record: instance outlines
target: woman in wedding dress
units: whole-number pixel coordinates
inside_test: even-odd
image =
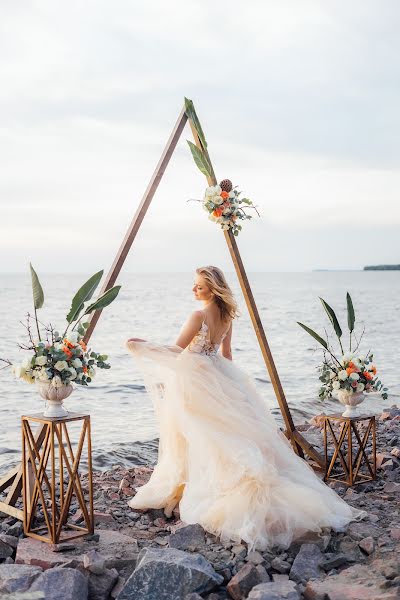
[[[197,268],[193,290],[196,299],[203,302],[203,309],[193,312],[184,324],[174,345],[162,345],[137,338],[130,338],[126,344],[143,376],[146,387],[153,401],[159,428],[159,447],[158,462],[148,483],[137,489],[137,493],[128,503],[131,508],[163,508],[166,515],[170,516],[174,507],[179,503],[180,517],[184,523],[199,523],[206,530],[220,537],[222,541],[246,542],[250,549],[269,549],[275,546],[287,548],[293,540],[308,531],[320,532],[325,526],[342,531],[350,521],[364,518],[367,513],[350,506],[318,478],[311,467],[294,452],[290,443],[278,427],[264,400],[247,374],[232,361],[231,344],[233,319],[237,316],[237,305],[221,270],[213,266]]]

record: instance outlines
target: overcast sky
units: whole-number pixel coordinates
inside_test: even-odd
[[[30,260],[39,272],[92,272],[110,267],[183,104],[183,96],[193,99],[205,133],[218,179],[230,177],[256,203],[262,216],[245,223],[237,242],[248,271],[297,271],[319,268],[360,268],[366,264],[399,263],[400,187],[400,4],[395,0],[310,1],[266,0],[241,2],[206,0],[100,1],[0,1],[0,200],[0,272],[25,271]],[[201,197],[207,183],[192,161],[185,139],[191,136],[186,129],[127,259],[126,271],[188,271],[201,264],[231,265],[223,234],[197,203],[186,200]]]

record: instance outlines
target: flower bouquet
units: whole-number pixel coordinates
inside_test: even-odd
[[[237,236],[242,228],[238,221],[252,218],[252,216],[247,214],[244,209],[244,206],[253,208],[258,212],[252,201],[246,198],[240,198],[241,191],[236,190],[237,186],[233,187],[231,180],[225,179],[218,185],[206,188],[203,203],[203,207],[209,214],[209,219],[219,224],[222,230],[227,230],[231,229],[233,234]]]
[[[110,369],[110,364],[106,362],[107,355],[98,353],[88,348],[84,340],[85,335],[90,323],[82,320],[95,311],[103,309],[114,301],[118,294],[121,286],[116,286],[108,290],[95,301],[86,306],[85,305],[92,297],[103,275],[103,270],[96,273],[80,288],[73,298],[69,312],[66,317],[67,323],[65,331],[61,334],[50,324],[40,329],[36,311],[44,305],[44,293],[35,270],[30,264],[34,305],[34,320],[36,328],[36,335],[32,330],[32,317],[28,312],[26,327],[28,338],[28,344],[19,344],[20,348],[29,352],[30,356],[19,364],[13,364],[10,360],[1,359],[7,366],[11,366],[15,376],[29,383],[37,385],[40,395],[48,402],[43,416],[60,417],[66,415],[67,411],[62,405],[63,400],[70,395],[73,390],[72,383],[87,386],[91,383],[96,374],[96,368],[103,369]]]
[[[357,352],[364,333],[363,331],[358,341],[355,337],[354,331],[355,321],[355,313],[351,296],[347,292],[347,317],[349,333],[349,352],[344,352],[342,341],[342,330],[335,313],[326,301],[320,298],[323,307],[328,316],[339,343],[341,353],[337,356],[328,341],[328,336],[324,339],[309,327],[299,322],[297,323],[323,346],[324,359],[322,364],[318,368],[320,374],[319,379],[322,383],[318,396],[322,400],[333,397],[346,406],[343,416],[352,416],[357,413],[355,407],[365,399],[365,394],[373,392],[380,392],[383,399],[388,399],[388,388],[384,387],[377,375],[377,369],[373,361],[373,355],[369,350],[365,356]],[[357,345],[352,349],[352,337],[354,337]]]

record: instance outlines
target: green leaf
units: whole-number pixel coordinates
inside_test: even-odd
[[[212,177],[212,170],[210,165],[207,159],[201,150],[194,144],[188,140],[187,141],[189,146],[194,160],[197,166],[202,173],[208,177]]]
[[[79,315],[84,307],[84,303],[92,298],[93,294],[97,287],[101,279],[103,274],[103,269],[95,274],[87,280],[74,296],[70,310],[66,318],[67,318],[68,323],[72,323],[74,321],[78,319]]]
[[[96,310],[100,310],[104,308],[113,302],[117,296],[121,287],[122,286],[115,286],[107,291],[101,296],[92,304],[87,308],[84,314],[88,314]]]
[[[207,145],[203,131],[196,113],[194,106],[193,101],[185,97],[184,99],[185,105],[185,112],[187,116],[191,121],[198,135],[200,141],[204,149],[207,148]]]
[[[326,341],[314,331],[312,329],[305,325],[300,322],[296,322],[306,331],[317,341],[326,349],[328,349],[328,345]]]
[[[350,332],[353,332],[354,328],[355,320],[355,313],[353,303],[350,295],[347,291],[346,297],[347,303],[347,309],[348,327]]]
[[[334,328],[336,334],[339,339],[342,335],[342,331],[334,311],[333,310],[324,300],[320,297],[321,302]]]
[[[39,309],[43,307],[44,301],[44,295],[43,290],[38,277],[30,262],[31,279],[32,281],[32,286],[34,305],[34,309]]]

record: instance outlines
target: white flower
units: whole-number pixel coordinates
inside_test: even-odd
[[[359,378],[359,374],[354,372],[350,374],[349,378],[354,381],[357,381]]]
[[[213,199],[214,204],[217,205],[221,205],[224,201],[224,199],[220,196],[218,195],[213,198]]]
[[[15,376],[15,377],[20,378],[23,371],[25,371],[26,370],[22,368],[21,365],[17,365],[16,364],[12,365],[12,371]]]
[[[82,363],[80,359],[79,358],[75,358],[72,362],[71,364],[76,368],[80,368],[82,365]]]
[[[31,369],[31,363],[32,365],[31,359],[26,359],[21,363],[21,367],[25,369],[26,371]]]
[[[82,380],[83,376],[83,373],[81,372],[79,373],[78,374],[76,380],[78,380],[78,381]]]
[[[231,192],[229,192],[229,198],[235,198],[236,196],[235,192],[233,191],[235,190],[231,190]]]
[[[337,374],[333,371],[330,371],[330,379],[334,379],[335,378]]]
[[[222,192],[222,188],[218,185],[217,184],[214,188],[214,194],[218,195]]]
[[[77,377],[77,372],[74,367],[69,367],[69,372],[71,373],[70,378],[71,379],[73,380],[74,379]]]
[[[215,190],[214,186],[209,186],[211,187],[207,187],[205,191],[205,195],[209,197],[213,196],[215,192]]]
[[[227,215],[231,213],[231,207],[226,207],[223,211],[223,215]]]
[[[229,230],[229,225],[227,224],[223,224],[222,227],[223,230]]]
[[[340,385],[340,381],[336,381],[338,380],[334,381],[332,385],[333,385],[333,389],[340,389],[341,383]]]
[[[41,368],[40,370],[36,371],[36,376],[40,381],[44,381],[45,382],[49,380],[50,379],[45,368]]]
[[[356,391],[359,392],[363,391],[365,387],[364,384],[360,382],[360,383],[357,384],[357,386]]]
[[[31,384],[35,383],[35,379],[32,375],[30,371],[24,371],[21,375],[21,379]]]
[[[55,365],[54,364],[54,368],[60,372],[68,368],[68,365],[66,361],[57,361]]]
[[[339,372],[338,376],[341,381],[345,381],[347,378],[347,374],[346,370],[343,370],[339,371]]]
[[[75,344],[78,342],[79,336],[77,332],[72,332],[68,334],[67,338],[71,343]]]
[[[39,366],[44,366],[47,362],[47,357],[45,356],[39,356],[35,358],[35,364]]]
[[[60,377],[58,376],[54,376],[51,383],[53,384],[51,385],[57,388],[62,387],[63,383]]]

